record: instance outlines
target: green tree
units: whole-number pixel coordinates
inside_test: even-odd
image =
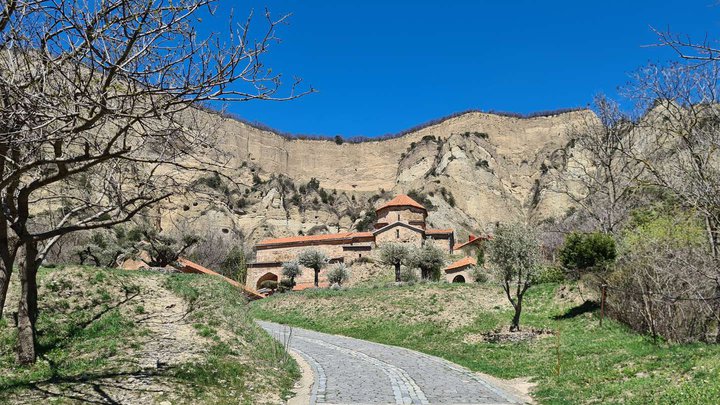
[[[340,286],[344,283],[349,279],[349,273],[346,266],[342,263],[339,263],[331,269],[328,273],[328,280],[331,285],[336,284]]]
[[[574,232],[567,236],[564,244],[560,251],[560,259],[564,267],[575,270],[605,270],[616,258],[617,254],[615,241],[611,235],[599,232],[585,233]]]
[[[304,251],[299,255],[297,260],[299,264],[309,268],[313,269],[314,273],[314,285],[316,288],[319,287],[319,274],[322,269],[326,266],[329,261],[325,253],[315,249],[309,249]]]
[[[400,272],[401,266],[407,262],[410,256],[408,248],[404,244],[396,243],[388,243],[381,246],[379,250],[381,263],[392,266],[394,266],[395,272],[395,282],[401,282],[401,276]]]
[[[296,284],[295,278],[302,274],[302,270],[297,261],[289,261],[291,262],[286,262],[282,264],[282,274],[289,279],[290,283],[290,289],[294,288]]]
[[[421,271],[421,279],[428,280],[438,281],[441,276],[441,271],[445,264],[443,251],[437,247],[431,241],[426,241],[423,246],[415,250],[411,253],[409,262],[412,267],[419,268]]]
[[[539,243],[534,229],[521,224],[503,224],[498,227],[494,237],[488,245],[492,265],[498,275],[507,297],[514,309],[514,314],[510,330],[519,331],[523,299],[526,292],[531,286],[533,278],[539,267]]]

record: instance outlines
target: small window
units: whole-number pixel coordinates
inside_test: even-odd
[[[400,221],[400,213],[398,213],[397,216],[397,221]]]
[[[360,252],[358,257],[361,258],[362,258],[362,254]]]
[[[396,238],[399,239],[400,237],[400,231],[398,228],[396,231]]]

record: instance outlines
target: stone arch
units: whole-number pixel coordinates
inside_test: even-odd
[[[462,275],[457,275],[453,278],[452,282],[455,283],[465,283],[466,281],[464,276]]]
[[[256,288],[259,289],[262,282],[267,280],[278,281],[278,276],[272,272],[268,272],[260,277],[257,281],[256,284]]]

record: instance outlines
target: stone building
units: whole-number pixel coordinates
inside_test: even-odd
[[[406,195],[399,195],[376,210],[376,221],[372,231],[300,236],[262,240],[256,246],[256,262],[249,265],[246,284],[247,288],[256,290],[263,281],[268,280],[279,281],[282,276],[282,263],[296,259],[302,251],[311,248],[323,251],[330,259],[330,263],[348,263],[368,255],[381,244],[392,242],[399,242],[418,247],[425,243],[432,243],[451,255],[455,244],[453,229],[428,229],[426,223],[427,211],[423,206]],[[313,285],[313,272],[307,269],[296,281],[296,289],[302,289]],[[320,285],[327,285],[326,272],[330,266],[320,272]]]

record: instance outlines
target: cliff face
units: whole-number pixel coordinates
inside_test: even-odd
[[[547,117],[517,118],[474,112],[445,120],[394,139],[353,144],[313,140],[291,140],[269,131],[264,131],[235,120],[217,118],[221,147],[231,158],[229,174],[242,186],[226,190],[221,193],[210,190],[205,198],[180,199],[164,208],[163,223],[188,224],[201,230],[213,229],[240,232],[254,240],[269,236],[281,236],[353,229],[362,226],[364,215],[376,204],[397,194],[414,190],[424,193],[433,206],[428,217],[429,226],[456,228],[459,239],[474,231],[491,231],[495,223],[523,219],[534,221],[563,215],[570,205],[566,198],[551,191],[549,180],[553,171],[564,170],[564,159],[570,148],[570,128],[594,117],[590,111],[575,111]],[[307,184],[313,177],[319,181],[319,189]]]

